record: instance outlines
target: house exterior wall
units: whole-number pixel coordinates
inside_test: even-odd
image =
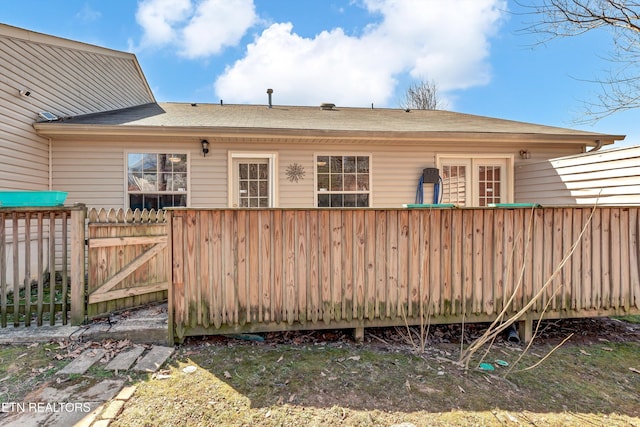
[[[640,205],[640,146],[634,146],[555,158],[548,160],[519,164],[516,168],[516,185],[520,189],[516,198],[516,202],[537,202],[543,205],[591,205],[597,203],[601,205]]]
[[[154,102],[154,98],[139,67],[134,55],[54,37],[0,24],[0,188],[16,190],[41,190],[49,188],[49,139],[37,135],[32,124],[39,119],[38,112],[47,111],[59,117],[65,117],[114,110]]]
[[[321,145],[315,144],[286,142],[260,143],[212,143],[208,154],[204,158],[198,139],[162,141],[137,138],[121,140],[115,138],[96,141],[70,140],[55,140],[53,144],[53,185],[56,189],[69,192],[68,203],[83,202],[90,208],[126,207],[126,152],[188,153],[189,185],[189,206],[218,208],[229,207],[229,153],[275,154],[277,159],[277,199],[275,206],[286,208],[303,208],[313,207],[315,194],[314,160],[316,154],[345,155],[371,155],[371,208],[400,207],[404,204],[414,204],[417,184],[423,168],[436,166],[436,155],[491,155],[508,155],[514,157],[516,169],[523,161],[518,156],[519,146],[465,147],[463,142],[457,146],[431,146],[415,144],[411,145],[338,143]],[[550,158],[577,152],[579,148],[570,146],[554,147],[538,148],[535,153],[537,158]],[[297,183],[289,181],[286,173],[287,167],[294,163],[301,165],[306,173]],[[425,203],[430,203],[432,186],[425,185]],[[515,191],[517,199],[519,190],[516,185]]]

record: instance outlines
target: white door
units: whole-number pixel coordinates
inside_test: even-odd
[[[271,175],[269,158],[238,158],[233,160],[233,172],[234,176],[233,183],[233,207],[256,208],[267,208],[272,206],[271,183]]]
[[[509,187],[509,179],[508,158],[474,158],[470,159],[460,158],[446,158],[442,157],[439,163],[442,182],[442,203],[451,203],[461,206],[486,206],[497,203],[509,203],[512,199]]]

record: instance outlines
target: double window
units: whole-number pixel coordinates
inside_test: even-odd
[[[316,160],[316,201],[317,207],[369,207],[371,202],[370,197],[371,180],[370,167],[370,156],[366,155],[317,155]]]
[[[177,206],[187,206],[188,185],[187,154],[165,153],[127,153],[127,193],[129,208],[134,209],[159,209]]]

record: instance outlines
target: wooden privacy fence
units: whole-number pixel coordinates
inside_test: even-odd
[[[134,307],[153,302],[166,301],[168,285],[168,259],[166,226],[164,212],[158,211],[107,210],[102,209],[89,211],[88,237],[88,259],[87,316],[91,318],[110,313],[114,311]]]
[[[342,209],[196,210],[175,208],[168,212],[172,281],[169,291],[169,340],[210,333],[251,332],[295,329],[356,328],[424,323],[427,318],[433,323],[492,321],[512,294],[516,295],[506,312],[512,315],[525,306],[547,281],[549,285],[521,319],[599,316],[640,312],[639,241],[640,216],[638,207],[566,208],[464,209]]]
[[[29,208],[0,208],[0,326],[5,327],[13,322],[13,326],[49,323],[51,326],[58,322],[65,324],[69,321],[80,323],[84,320],[84,240],[85,210],[84,206],[71,207]]]

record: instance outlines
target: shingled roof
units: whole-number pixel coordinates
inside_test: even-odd
[[[176,103],[152,103],[146,105],[108,112],[67,118],[59,122],[37,123],[36,128],[40,133],[53,135],[67,133],[105,131],[120,134],[127,132],[142,133],[180,133],[207,132],[239,134],[277,134],[305,136],[344,137],[424,138],[449,135],[482,135],[496,138],[519,135],[519,140],[527,135],[533,139],[546,139],[550,137],[567,141],[574,140],[591,145],[599,140],[606,145],[625,138],[620,135],[608,135],[583,131],[439,110],[412,110],[377,108],[319,107],[299,106],[233,105]]]

